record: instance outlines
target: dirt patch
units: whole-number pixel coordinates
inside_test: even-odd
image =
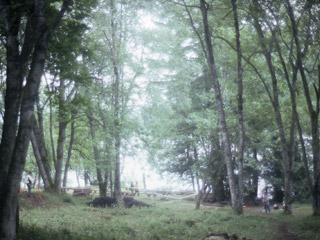
[[[289,223],[285,222],[283,222],[278,225],[277,234],[279,236],[278,238],[282,240],[305,240],[305,238],[298,235],[289,231]]]
[[[41,195],[41,200],[40,198],[38,194],[39,193],[32,193],[30,197],[29,198],[27,192],[21,192],[19,193],[19,197],[20,207],[22,207],[28,209],[39,208],[37,207],[45,206],[46,202],[46,198],[42,196]]]

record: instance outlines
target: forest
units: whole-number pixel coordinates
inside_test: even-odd
[[[86,185],[96,186],[100,197],[110,196],[121,200],[124,187],[130,184],[122,177],[127,157],[138,158],[143,154],[148,164],[160,174],[168,174],[190,184],[197,195],[193,208],[200,210],[209,194],[214,201],[230,203],[231,215],[220,219],[231,219],[245,215],[244,202],[259,196],[258,188],[261,182],[265,183],[263,190],[274,202],[283,204],[283,216],[295,215],[294,203],[308,204],[311,210],[308,214],[318,221],[320,214],[320,141],[319,137],[320,85],[320,0],[76,0],[0,0],[0,6],[0,127],[0,239],[16,239],[26,210],[19,209],[20,188],[27,171],[31,171],[40,180],[42,193],[64,196],[64,190],[68,185],[68,176],[72,170],[85,181]],[[117,236],[109,239],[139,239],[138,235],[134,238]],[[170,239],[161,236],[140,239]],[[82,239],[104,239],[98,237]]]

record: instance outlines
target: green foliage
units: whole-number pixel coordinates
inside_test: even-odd
[[[63,202],[67,203],[71,203],[74,204],[73,200],[71,196],[67,194],[66,193],[63,197]]]

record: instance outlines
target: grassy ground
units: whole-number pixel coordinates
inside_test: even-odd
[[[299,205],[294,211],[294,216],[285,216],[279,211],[274,211],[270,214],[265,214],[257,207],[251,207],[245,208],[245,214],[240,216],[233,214],[229,207],[202,206],[200,210],[194,210],[195,204],[191,202],[157,201],[156,206],[149,208],[138,208],[126,209],[120,206],[112,208],[99,208],[87,207],[85,203],[89,201],[84,197],[73,197],[68,194],[59,196],[43,193],[41,201],[36,193],[30,199],[24,193],[20,196],[20,222],[19,239],[24,240],[72,240],[129,239],[146,240],[201,239],[207,239],[208,232],[219,233],[225,232],[229,234],[234,233],[241,239],[269,240],[288,239],[320,240],[320,218],[311,217],[311,207],[307,205]],[[137,200],[152,203],[147,197],[140,196]]]

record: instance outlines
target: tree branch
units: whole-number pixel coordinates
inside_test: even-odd
[[[200,8],[200,6],[196,5],[187,5],[184,0],[182,0],[183,2],[183,4],[176,1],[173,2],[173,4],[178,5],[185,7],[192,8]]]
[[[193,19],[189,10],[187,6],[186,7],[186,3],[185,5],[185,7],[187,14],[188,14],[191,25],[196,35],[197,35],[200,42],[201,46],[207,60],[207,52],[203,41],[200,35],[195,26]],[[185,0],[181,0],[184,2],[185,3]]]
[[[71,3],[71,0],[64,0],[60,10],[56,17],[50,26],[49,25],[48,31],[49,35],[51,35],[60,22],[61,20],[68,8]]]
[[[250,58],[248,58],[243,55],[242,54],[242,58],[251,66],[262,82],[267,92],[269,98],[272,103],[274,102],[271,94],[265,80],[260,73],[256,67],[250,60]],[[214,38],[220,39],[224,41],[235,51],[237,51],[237,49],[233,46],[231,42],[224,38],[219,36],[211,36]]]

